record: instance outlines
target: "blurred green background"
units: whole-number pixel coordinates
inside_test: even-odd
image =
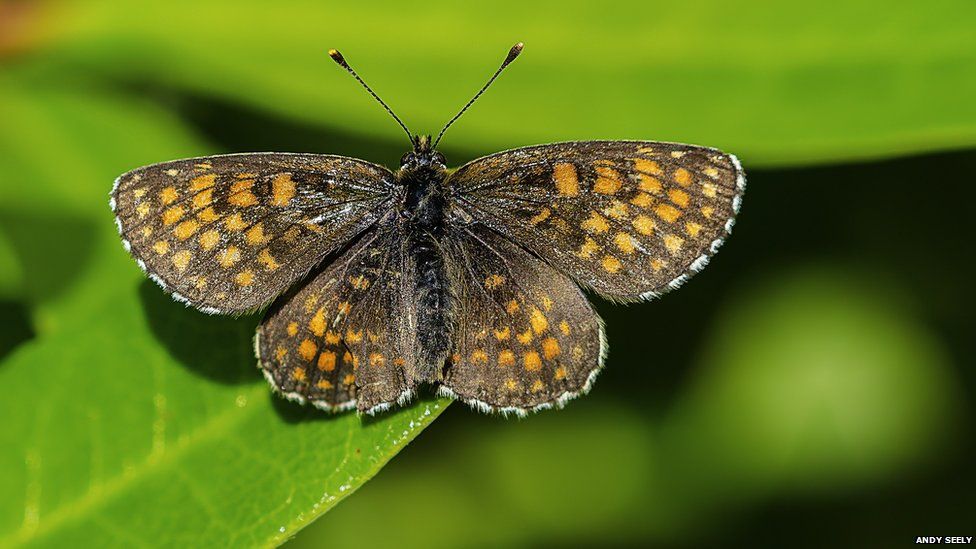
[[[895,4],[868,0],[788,6],[782,2],[501,2],[493,5],[226,1],[0,1],[0,534],[0,546],[262,545],[387,547],[784,546],[895,546],[914,543],[916,536],[976,535],[973,282],[976,272],[968,223],[976,216],[976,4],[962,0]],[[452,165],[498,150],[558,140],[627,138],[683,141],[720,147],[741,157],[750,183],[733,236],[708,268],[681,290],[652,303],[624,307],[596,301],[611,341],[608,364],[591,394],[558,411],[507,421],[431,398],[377,420],[327,416],[273,398],[254,366],[249,339],[259,318],[219,319],[182,308],[147,281],[119,244],[106,199],[115,176],[138,165],[203,154],[268,150],[340,153],[394,166],[408,144],[384,112],[324,54],[335,46],[416,132],[436,132],[520,39],[526,52],[446,137],[441,148]],[[380,472],[382,466],[426,426],[426,430]]]

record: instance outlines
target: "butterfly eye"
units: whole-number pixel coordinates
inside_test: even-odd
[[[404,166],[410,163],[414,163],[414,154],[411,152],[409,152],[404,154],[401,158],[400,162],[401,166]]]
[[[444,155],[439,152],[435,151],[434,156],[434,160],[438,163],[443,165],[446,164],[446,160],[444,156]]]

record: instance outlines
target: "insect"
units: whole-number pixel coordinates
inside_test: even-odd
[[[645,300],[676,288],[705,266],[730,231],[745,188],[744,172],[735,156],[700,146],[648,141],[584,141],[525,147],[482,157],[450,172],[437,146],[446,131],[523,50],[519,42],[477,94],[442,129],[435,140],[413,134],[335,49],[329,52],[393,117],[413,143],[395,171],[358,159],[322,154],[264,153],[231,154],[172,161],[139,168],[119,176],[110,197],[123,244],[149,276],[176,299],[209,314],[241,314],[271,305],[257,331],[255,345],[259,366],[275,390],[286,397],[332,411],[355,408],[368,415],[408,401],[423,384],[481,410],[519,414],[560,405],[590,388],[608,350],[602,323],[580,287],[617,302]]]

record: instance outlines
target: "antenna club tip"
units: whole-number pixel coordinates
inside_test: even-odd
[[[343,66],[347,65],[346,64],[345,60],[342,54],[338,50],[333,48],[328,51],[328,54],[334,61]]]
[[[511,48],[506,59],[504,63],[506,65],[512,62],[522,51],[524,47],[524,43],[518,42]]]

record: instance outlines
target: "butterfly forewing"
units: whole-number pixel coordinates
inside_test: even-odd
[[[744,190],[744,174],[735,157],[714,149],[662,142],[597,141],[546,145],[513,150],[478,159],[459,168],[448,180],[464,209],[469,215],[523,246],[585,286],[608,298],[626,301],[654,296],[678,285],[705,265],[729,232]]]
[[[163,287],[194,306],[208,312],[233,313],[251,310],[271,301],[325,257],[370,225],[382,214],[380,206],[387,200],[394,176],[386,168],[351,158],[309,154],[252,153],[206,157],[168,162],[136,169],[121,176],[112,192],[112,203],[123,242],[144,269]]]
[[[473,226],[458,231],[461,312],[458,321],[454,348],[441,390],[483,409],[518,413],[562,403],[586,390],[602,363],[603,339],[601,322],[577,286],[569,279],[502,236],[483,226]]]
[[[410,396],[412,388],[404,381],[403,368],[405,355],[401,327],[400,269],[403,261],[401,249],[392,229],[376,229],[363,234],[355,244],[295,293],[282,296],[269,311],[258,332],[257,349],[261,366],[269,380],[280,392],[295,399],[306,400],[324,409],[341,409],[358,406],[360,411],[375,411]]]

